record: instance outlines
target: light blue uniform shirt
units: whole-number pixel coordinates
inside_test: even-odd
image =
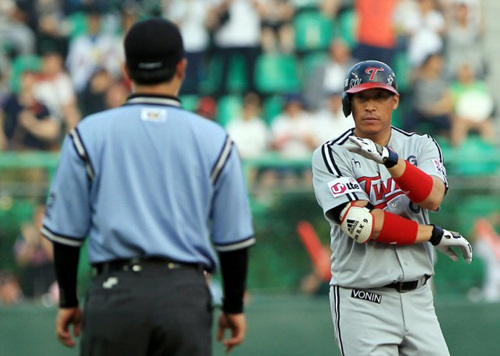
[[[91,263],[152,256],[160,256],[187,263],[202,263],[215,270],[218,263],[215,251],[229,251],[247,247],[254,243],[252,221],[241,163],[236,149],[225,130],[218,124],[181,109],[179,100],[171,97],[153,96],[132,96],[124,106],[86,117],[65,139],[58,168],[52,186],[42,233],[52,241],[76,247],[80,246],[89,238],[89,258]]]

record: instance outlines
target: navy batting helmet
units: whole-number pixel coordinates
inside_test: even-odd
[[[349,94],[351,94],[370,89],[379,88],[387,90],[398,95],[396,77],[394,71],[386,64],[382,62],[374,60],[367,60],[365,61],[359,62],[351,67],[348,72],[344,82],[344,87],[342,95],[343,112],[346,117],[351,113],[351,104]]]

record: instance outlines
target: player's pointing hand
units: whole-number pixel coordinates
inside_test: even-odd
[[[374,161],[379,164],[382,164],[389,168],[393,166],[397,163],[398,159],[397,153],[390,148],[386,147],[374,142],[370,139],[366,138],[362,138],[355,136],[350,136],[349,141],[344,147],[351,152],[358,154],[366,158]]]

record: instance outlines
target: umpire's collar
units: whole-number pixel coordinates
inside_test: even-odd
[[[166,95],[142,94],[131,94],[124,105],[142,105],[146,104],[151,105],[164,105],[168,106],[181,107],[181,102],[178,97]]]

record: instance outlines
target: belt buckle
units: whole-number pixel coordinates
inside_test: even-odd
[[[399,293],[403,293],[407,291],[408,290],[404,289],[404,282],[398,282],[397,285],[396,289]]]

